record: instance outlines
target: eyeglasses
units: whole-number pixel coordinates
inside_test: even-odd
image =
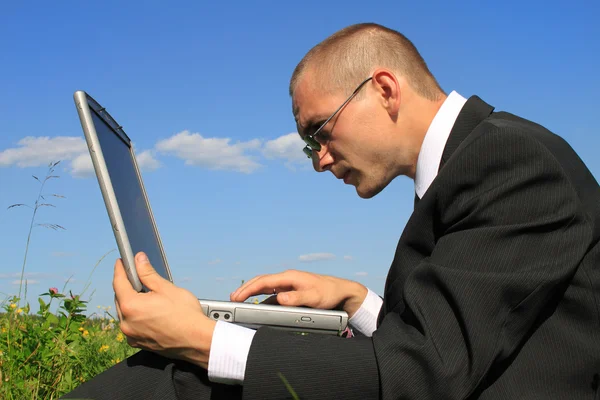
[[[369,77],[359,84],[358,86],[343,104],[313,133],[309,135],[304,136],[303,139],[306,145],[303,149],[304,154],[306,154],[308,158],[312,158],[313,150],[317,152],[321,150],[321,145],[316,137],[320,132],[339,111],[349,102],[353,99],[359,91],[372,77]]]

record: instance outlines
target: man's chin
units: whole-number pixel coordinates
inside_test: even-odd
[[[359,183],[359,184],[354,186],[359,197],[365,199],[369,199],[374,197],[382,191],[387,185],[368,186],[363,183],[363,184]]]
[[[381,191],[379,190],[369,190],[361,187],[361,185],[359,185],[355,187],[357,193],[360,198],[365,199],[369,199],[373,197]]]

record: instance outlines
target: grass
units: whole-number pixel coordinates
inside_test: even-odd
[[[41,186],[36,199],[32,205],[21,203],[11,205],[7,209],[28,208],[32,211],[25,247],[18,294],[6,296],[0,303],[0,398],[8,400],[17,399],[56,399],[115,364],[139,351],[128,345],[126,339],[120,331],[118,323],[110,312],[111,306],[104,307],[86,317],[88,299],[83,298],[96,267],[108,253],[103,255],[93,269],[81,294],[66,293],[66,286],[60,291],[54,287],[38,295],[39,309],[34,315],[27,300],[27,286],[25,272],[33,234],[35,228],[45,228],[57,231],[67,230],[61,225],[50,223],[37,223],[36,219],[41,209],[56,206],[47,200],[51,198],[65,199],[62,195],[44,192],[49,181],[60,177],[54,173],[59,161],[50,163],[43,180],[32,174],[32,178]]]
[[[15,296],[2,303],[4,313],[0,314],[0,399],[56,399],[115,364],[136,353],[138,349],[131,348],[118,327],[118,323],[110,313],[110,306],[103,308],[101,313],[88,318],[83,315],[86,303],[77,295],[59,293],[56,288],[52,288],[38,297],[40,308],[36,314],[29,314],[29,305],[18,307],[19,298]],[[50,311],[53,302],[59,302],[55,312]]]

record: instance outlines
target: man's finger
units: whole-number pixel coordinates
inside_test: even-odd
[[[292,290],[290,291],[283,291],[280,293],[271,296],[260,303],[263,304],[275,305],[290,306],[302,306],[315,307],[318,302],[318,298],[315,297],[315,293],[311,290],[307,291],[296,291]]]
[[[138,252],[135,258],[135,263],[138,276],[142,284],[152,291],[156,291],[160,286],[167,282],[164,278],[160,276],[152,266],[146,254],[142,252]]]
[[[315,291],[286,291],[288,292],[277,293],[277,300],[278,304],[285,306],[299,306],[316,307],[318,299],[315,295]]]
[[[235,293],[232,297],[232,301],[245,301],[248,297],[261,294],[273,294],[274,290],[278,292],[283,291],[295,290],[295,282],[293,278],[288,275],[275,274],[277,275],[268,275],[256,280]]]
[[[258,275],[246,282],[245,282],[237,289],[232,293],[231,292],[230,299],[235,302],[234,298],[237,298],[239,293],[250,285],[257,281],[259,279],[263,278],[269,275]]]
[[[132,294],[137,293],[133,288],[126,274],[124,265],[121,259],[118,259],[115,263],[114,271],[113,284],[113,289],[117,297],[121,298],[128,296]]]
[[[115,295],[114,303],[115,301],[115,310],[116,308],[118,318],[121,323],[123,320],[122,312],[121,311],[117,297]]]

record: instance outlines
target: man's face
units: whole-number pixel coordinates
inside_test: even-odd
[[[361,89],[360,98],[354,98],[341,109],[318,134],[316,138],[321,144],[321,151],[313,151],[312,161],[314,169],[319,172],[328,170],[339,179],[343,179],[344,183],[355,186],[358,195],[363,198],[370,198],[379,193],[397,174],[394,164],[398,156],[393,149],[392,136],[393,120],[381,103],[377,88],[369,81]],[[348,98],[346,94],[331,95],[310,84],[310,79],[306,77],[299,82],[294,93],[293,103],[299,133],[302,137],[314,133],[340,106]]]

